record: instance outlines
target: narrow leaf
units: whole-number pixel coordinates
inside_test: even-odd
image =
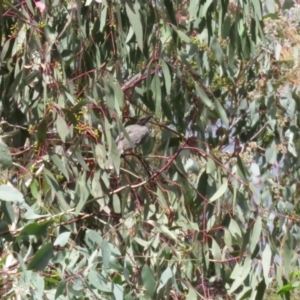
[[[197,82],[194,81],[195,86],[197,95],[198,95],[198,98],[199,96],[201,100],[208,108],[212,108],[213,107],[213,103],[212,102],[208,97],[204,91],[198,86]]]
[[[270,273],[271,264],[272,252],[269,244],[266,244],[265,248],[262,254],[262,262],[264,278],[267,285],[268,285],[271,279],[269,275]]]
[[[63,142],[66,142],[66,138],[69,134],[69,128],[64,118],[61,118],[63,117],[59,115],[61,114],[57,114],[56,123],[57,131],[60,137]]]
[[[162,60],[161,62],[163,73],[165,84],[167,95],[170,95],[171,89],[171,76],[169,67],[166,62]]]
[[[58,246],[59,244],[59,246],[64,247],[68,242],[69,238],[71,234],[71,232],[64,232],[60,234],[59,235],[56,239],[54,243],[54,246]]]
[[[40,271],[45,269],[53,255],[53,247],[52,243],[48,243],[38,250],[28,265],[28,270],[35,270]]]
[[[215,104],[216,110],[218,114],[222,121],[222,122],[226,129],[230,128],[229,127],[229,122],[226,111],[225,110],[221,104],[216,98],[214,102]]]
[[[7,185],[0,185],[0,199],[5,201],[18,202],[25,202],[24,198],[22,193],[21,193],[14,187]]]
[[[63,174],[67,179],[69,182],[69,175],[67,170],[63,162],[57,154],[52,154],[54,155],[50,155],[50,157],[54,164],[55,164],[59,171],[63,173]]]
[[[12,158],[9,150],[7,145],[4,143],[0,141],[0,167],[5,168],[3,169],[10,168],[12,165]]]
[[[171,271],[170,267],[167,267],[166,269],[161,275],[159,287],[158,286],[157,292],[159,292],[161,288],[163,288],[165,285],[173,276],[172,269]]]
[[[106,240],[103,240],[101,244],[102,255],[103,261],[103,265],[104,269],[108,269],[110,257],[111,255],[111,250],[109,244]]]
[[[143,267],[141,277],[142,275],[142,280],[145,287],[150,297],[151,297],[154,295],[156,287],[156,284],[153,272],[151,268],[147,265],[145,264]]]
[[[141,51],[143,52],[143,29],[141,21],[139,12],[135,10],[131,1],[126,1],[126,10],[128,17],[130,23],[133,28],[134,31],[137,39],[137,43]]]
[[[262,220],[260,216],[258,216],[254,225],[253,228],[252,234],[250,240],[250,253],[252,253],[255,249],[259,241],[262,229]]]
[[[222,65],[223,61],[223,55],[224,57],[223,51],[221,47],[217,38],[215,36],[212,40],[211,44],[211,48],[215,56],[217,61]]]
[[[160,80],[157,74],[155,74],[152,81],[151,86],[151,87],[153,94],[155,102],[155,115],[158,116],[160,115],[161,111],[161,102],[162,98],[161,91]]]
[[[215,194],[213,195],[209,201],[210,203],[215,201],[221,197],[227,190],[228,186],[228,182],[226,178],[223,183],[219,188]]]
[[[24,227],[20,233],[20,237],[23,235],[31,235],[42,236],[47,234],[49,225],[53,224],[52,223],[52,221],[44,221],[46,222],[39,223],[35,223],[29,224]]]

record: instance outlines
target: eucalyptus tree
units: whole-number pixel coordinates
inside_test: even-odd
[[[223,297],[261,299],[275,277],[277,287],[282,287],[294,269],[299,228],[294,213],[298,211],[298,101],[298,23],[295,17],[297,8],[292,1],[227,0],[153,1],[108,0],[66,1],[28,1],[1,1],[1,55],[0,59],[1,123],[2,139],[0,144],[1,182],[0,186],[3,278],[2,299],[9,299],[23,292],[20,297],[38,299],[64,299],[69,298],[112,299],[219,299]],[[116,137],[130,135],[126,129],[132,117],[152,115],[151,135],[137,152],[132,151],[120,157]],[[108,169],[108,157],[112,158],[115,170]]]

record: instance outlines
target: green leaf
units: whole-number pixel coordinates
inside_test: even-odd
[[[203,5],[200,6],[199,16],[202,17],[206,17],[208,9],[212,3],[214,1],[212,0],[206,0]]]
[[[124,300],[134,300],[134,299],[131,294],[132,293],[129,293],[125,295]]]
[[[222,121],[222,123],[225,127],[227,130],[229,127],[229,122],[226,111],[225,110],[221,104],[216,98],[214,102],[216,109],[216,110],[218,114]]]
[[[77,149],[74,154],[75,154],[75,156],[77,159],[79,163],[83,168],[85,171],[89,171],[89,167],[88,166],[84,160],[84,159],[81,152],[79,152],[81,151]]]
[[[0,59],[1,57],[1,61],[5,61],[10,55],[11,50],[12,46],[12,45],[14,42],[14,40],[12,39],[10,39],[6,41],[3,46],[2,49]]]
[[[252,4],[254,9],[254,14],[258,21],[261,21],[262,19],[262,8],[261,6],[262,4],[260,0],[252,0]]]
[[[201,3],[197,0],[190,0],[189,3],[189,13],[190,19],[192,19],[196,18],[199,8],[200,4]]]
[[[111,83],[113,82],[112,87],[114,91],[114,95],[115,99],[118,104],[121,110],[123,108],[124,104],[124,95],[122,90],[118,82],[117,81],[112,81],[111,79]]]
[[[85,243],[87,244],[90,249],[94,250],[96,247],[101,245],[103,239],[102,238],[96,231],[92,230],[87,230],[86,232],[85,239]]]
[[[103,265],[104,269],[108,269],[111,253],[111,250],[109,244],[106,240],[103,240],[101,244],[102,255],[103,261]]]
[[[189,287],[189,291],[186,297],[186,300],[193,300],[198,298],[197,295],[197,291],[196,293],[195,289],[190,286]]]
[[[280,60],[282,46],[278,43],[277,43],[275,47],[275,54],[274,52],[275,58],[276,60]]]
[[[213,52],[216,58],[216,59],[219,63],[221,66],[223,63],[223,58],[224,56],[223,51],[221,47],[217,38],[215,37],[214,36],[211,42],[211,45],[210,45]]]
[[[106,158],[106,151],[104,146],[100,144],[97,144],[95,147],[95,157],[97,162],[101,169],[105,169],[105,163],[107,159]]]
[[[149,266],[145,264],[142,269],[141,275],[142,277],[142,281],[150,297],[153,297],[156,287],[156,283],[154,275],[152,270]]]
[[[28,270],[32,270],[41,271],[45,269],[48,264],[48,263],[53,256],[53,247],[52,243],[47,243],[47,244],[40,248],[33,257],[28,265]]]
[[[254,251],[257,244],[260,239],[260,237],[262,230],[262,221],[260,216],[258,216],[254,224],[252,234],[250,240],[250,253],[252,253]]]
[[[248,177],[249,175],[248,171],[244,165],[244,164],[240,157],[238,156],[237,158],[238,172],[239,175],[243,181],[243,182],[247,182],[248,181]]]
[[[12,224],[15,220],[16,216],[13,208],[10,202],[6,201],[0,201],[0,209],[3,214],[3,217],[2,217],[8,224]]]
[[[176,241],[177,239],[177,238],[176,234],[172,231],[166,226],[157,222],[150,220],[148,220],[147,223],[151,224],[153,226],[160,232],[170,238]]]
[[[57,154],[53,154],[51,155],[50,156],[50,157],[53,162],[57,167],[59,171],[63,173],[63,174],[69,182],[70,178],[69,180],[69,174],[64,163]]]
[[[47,123],[46,119],[44,119],[39,123],[37,131],[37,137],[39,144],[43,144],[45,142],[47,129]]]
[[[171,269],[168,266],[161,275],[160,279],[160,283],[157,289],[157,293],[161,290],[172,277],[173,279],[173,274]]]
[[[77,203],[75,212],[77,216],[82,210],[82,209],[86,203],[87,200],[90,194],[90,192],[86,184],[86,176],[84,176],[82,175],[77,182],[75,192],[79,200],[78,205]]]
[[[0,141],[0,167],[5,168],[3,169],[11,168],[12,166],[12,158],[9,150],[7,145],[4,143]]]
[[[160,188],[158,188],[156,193],[158,201],[162,207],[168,207],[168,203],[167,202],[164,194]]]
[[[22,193],[19,192],[15,187],[8,185],[0,185],[0,199],[6,201],[14,202],[15,203],[24,203],[25,201]]]
[[[221,195],[222,197],[227,190],[228,188],[228,183],[227,179],[224,179],[222,184],[212,197],[211,197],[209,201],[210,203],[215,201],[221,197]]]
[[[250,256],[247,256],[244,261],[244,264],[241,265],[237,264],[234,269],[234,270],[231,274],[230,278],[234,280],[234,281],[230,288],[228,292],[231,293],[235,291],[236,289],[242,285],[243,285],[245,278],[250,275],[249,274],[251,268],[251,264],[252,260],[251,260]]]
[[[119,196],[116,194],[114,194],[113,197],[113,204],[114,212],[118,214],[121,213],[121,204]]]
[[[21,237],[24,235],[29,235],[44,236],[46,235],[48,231],[48,227],[54,222],[50,221],[44,221],[46,222],[38,223],[34,223],[26,225],[21,231],[19,235]]]
[[[109,294],[112,294],[110,284],[108,284],[103,276],[99,273],[91,269],[88,275],[88,280],[89,284],[91,284],[96,288],[99,290]]]
[[[180,30],[176,30],[177,33],[179,38],[183,41],[187,43],[190,43],[190,39],[185,33]]]
[[[103,32],[103,30],[106,24],[107,14],[107,10],[108,6],[104,3],[103,2],[102,9],[100,19],[100,32]]]
[[[74,105],[75,103],[74,97],[68,92],[66,88],[65,89],[63,85],[62,89],[64,90],[64,94],[66,97],[70,102],[70,103]]]
[[[4,4],[7,5],[12,11],[13,12],[19,16],[20,18],[25,20],[27,19],[26,15],[23,14],[24,11],[20,11],[19,9],[16,9],[15,5],[14,5],[9,1],[6,3]]]
[[[33,71],[22,80],[22,86],[24,87],[31,84],[35,79],[39,77],[40,73],[40,71],[36,70]]]
[[[177,23],[175,15],[173,6],[173,2],[170,0],[164,0],[165,8],[167,12],[169,18],[172,24],[177,27]]]
[[[271,280],[272,282],[272,280],[269,275],[270,273],[272,254],[272,252],[269,244],[266,244],[262,254],[262,263],[263,271],[265,282],[268,285]]]
[[[155,103],[155,114],[156,116],[160,116],[161,112],[161,100],[162,102],[161,87],[160,80],[157,74],[155,74],[151,83],[151,90],[152,90]]]
[[[217,242],[213,239],[212,240],[211,252],[212,254],[214,259],[217,260],[221,260],[221,256],[222,256],[221,250]]]
[[[238,238],[243,236],[240,228],[236,221],[232,218],[231,217],[230,222],[228,229],[231,234],[234,238]]]
[[[272,165],[276,162],[277,158],[277,150],[275,146],[276,146],[275,143],[273,143],[270,148],[267,148],[265,158],[266,156],[266,162]]]
[[[29,208],[25,214],[24,213],[24,218],[27,220],[34,220],[43,218],[51,216],[49,215],[51,214],[42,215],[36,214],[30,207],[30,210]]]
[[[113,293],[116,300],[123,300],[124,297],[123,292],[124,294],[124,289],[122,285],[117,284],[113,284]]]
[[[56,239],[54,243],[54,246],[58,246],[59,245],[60,247],[64,247],[68,242],[69,238],[71,234],[71,232],[64,232],[60,234],[59,234]]]
[[[194,82],[197,94],[200,98],[203,103],[209,108],[211,109],[213,108],[213,104],[211,100],[210,100],[206,94],[202,89],[202,88],[199,87],[197,82]]]
[[[252,163],[250,167],[250,170],[252,174],[253,175],[257,177],[261,175],[260,173],[260,169],[258,164],[254,163]]]
[[[55,299],[61,299],[61,295],[62,296],[67,293],[67,281],[63,279],[62,282],[61,280],[57,286],[57,288],[55,294]]]
[[[34,10],[32,4],[33,3],[29,0],[26,0],[26,3],[29,10],[31,14],[34,14]]]
[[[133,3],[130,1],[126,0],[126,4],[125,5],[128,16],[129,21],[135,33],[137,39],[137,43],[141,51],[143,52],[143,28],[139,12],[135,4],[135,7],[133,7]]]
[[[294,250],[290,247],[292,241],[290,239],[293,237],[290,235],[288,235],[285,244],[283,246],[283,254],[282,256],[285,261],[284,267],[284,271],[288,274],[291,272],[292,262],[290,258],[294,255],[293,254]],[[289,261],[288,259],[289,257]]]
[[[62,190],[57,181],[51,172],[45,169],[44,171],[47,182],[52,189],[51,192],[52,193],[56,195],[61,208],[65,211],[69,210],[70,208],[69,204],[66,201]]]
[[[0,237],[5,239],[5,240],[9,242],[13,241],[13,237],[10,232],[8,225],[9,224],[5,221],[4,220],[0,220]]]
[[[201,198],[197,193],[197,203],[201,203],[203,200],[203,198],[202,197],[207,197],[208,175],[206,171],[204,172],[199,174],[198,178],[197,179],[197,188],[200,195],[202,196]]]
[[[57,131],[60,137],[63,142],[66,142],[66,138],[69,134],[69,128],[64,118],[59,115],[61,114],[57,114],[56,119],[56,123]]]
[[[165,61],[161,60],[162,69],[165,83],[166,91],[167,95],[170,95],[171,89],[171,83],[172,83],[170,70],[168,65]]]

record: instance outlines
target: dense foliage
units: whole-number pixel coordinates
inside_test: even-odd
[[[298,7],[292,0],[230,0],[156,0],[150,1],[128,0],[78,0],[4,1],[0,2],[1,41],[0,66],[0,166],[0,254],[0,299],[263,299],[271,286],[281,290],[282,297],[288,297],[292,286],[283,290],[298,266],[299,222],[299,127],[299,32]],[[134,117],[152,114],[151,136],[142,147],[119,158],[115,138]],[[115,170],[108,170],[108,156],[115,162]]]

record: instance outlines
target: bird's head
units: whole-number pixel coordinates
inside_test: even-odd
[[[147,115],[149,116],[146,116],[142,118],[138,119],[136,124],[140,125],[145,126],[148,122],[153,116],[151,115]]]

